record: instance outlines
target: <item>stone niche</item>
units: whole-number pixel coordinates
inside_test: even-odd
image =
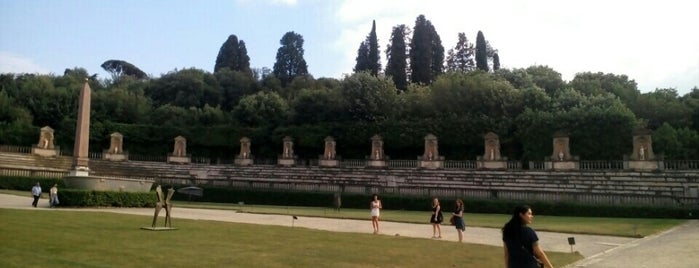
[[[336,151],[336,142],[332,136],[327,136],[324,140],[324,151],[323,155],[319,156],[319,166],[324,167],[335,167],[339,166],[339,160],[337,160]]]
[[[660,163],[653,152],[651,131],[644,129],[634,131],[633,136],[633,150],[629,156],[626,165],[628,169],[637,170],[655,170],[659,169]]]
[[[484,154],[477,157],[477,167],[484,169],[507,169],[507,158],[501,157],[499,136],[492,132],[488,132],[483,136],[484,140]]]
[[[376,133],[371,139],[371,143],[372,145],[370,154],[368,158],[367,165],[369,167],[387,167],[386,157],[387,158],[384,154],[382,137]]]
[[[285,136],[283,139],[283,146],[282,153],[278,158],[278,165],[283,166],[293,166],[295,165],[296,155],[294,155],[293,146],[294,146],[293,139],[289,136]]]
[[[128,152],[123,150],[123,136],[120,132],[115,132],[110,135],[110,145],[109,149],[103,151],[103,159],[113,161],[124,161],[128,160]]]
[[[38,143],[32,147],[32,155],[38,155],[44,157],[54,157],[58,155],[59,150],[54,144],[54,131],[50,126],[46,126],[40,129],[40,134]]]
[[[248,166],[253,165],[253,157],[251,153],[251,141],[250,139],[246,137],[242,137],[240,140],[240,151],[238,155],[236,157],[234,161],[234,164],[240,166]]]
[[[552,154],[550,157],[550,161],[546,161],[545,165],[547,166],[547,169],[560,170],[575,170],[579,169],[579,163],[578,158],[570,154],[569,137],[567,133],[563,131],[556,131],[553,136],[553,149]]]
[[[172,154],[168,155],[167,160],[168,163],[183,164],[187,164],[191,163],[191,157],[188,156],[186,150],[186,139],[182,136],[177,136],[174,140],[174,146]]]
[[[432,169],[436,169],[443,168],[444,164],[444,157],[439,155],[438,146],[438,141],[437,137],[432,134],[429,134],[424,137],[425,143],[424,148],[424,152],[422,156],[418,157],[420,168]]]

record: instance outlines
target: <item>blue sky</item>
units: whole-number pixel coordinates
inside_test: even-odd
[[[290,30],[304,36],[305,59],[313,76],[342,78],[343,74],[351,73],[358,46],[370,31],[372,20],[376,19],[380,50],[386,49],[392,27],[402,23],[412,28],[416,17],[422,13],[431,21],[440,35],[446,50],[454,46],[459,32],[464,32],[470,41],[474,43],[477,31],[482,30],[487,40],[499,51],[502,68],[525,68],[532,65],[547,65],[562,74],[564,80],[571,80],[577,72],[598,72],[624,74],[637,82],[641,91],[646,92],[659,88],[676,88],[682,95],[699,84],[699,37],[696,33],[695,9],[691,1],[675,0],[654,1],[591,0],[583,1],[532,0],[453,1],[445,0],[207,0],[200,1],[70,0],[57,1],[44,0],[0,0],[0,73],[48,73],[61,74],[66,68],[81,67],[104,78],[109,77],[100,67],[101,62],[111,59],[125,60],[156,77],[173,70],[192,67],[212,72],[219,48],[231,33],[246,43],[253,68],[272,67],[281,37]]]

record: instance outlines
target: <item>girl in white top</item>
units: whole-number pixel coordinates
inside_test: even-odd
[[[371,215],[372,221],[373,231],[374,235],[379,233],[379,223],[380,209],[382,209],[382,205],[377,194],[372,195],[372,200],[370,203]]]

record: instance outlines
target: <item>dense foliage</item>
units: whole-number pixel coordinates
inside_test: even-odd
[[[414,159],[423,152],[424,137],[431,133],[439,139],[439,153],[449,160],[474,159],[483,153],[483,135],[491,131],[499,135],[503,157],[520,160],[541,160],[552,154],[552,134],[561,131],[569,134],[572,154],[588,160],[621,159],[631,151],[633,130],[644,127],[653,131],[654,152],[668,159],[699,159],[699,88],[695,87],[682,97],[671,87],[641,94],[633,80],[622,74],[580,72],[571,81],[564,81],[559,73],[547,66],[538,65],[520,69],[501,69],[498,55],[479,30],[474,47],[462,32],[444,64],[444,49],[434,26],[423,16],[419,16],[413,31],[403,24],[394,27],[386,48],[387,63],[383,75],[379,72],[378,45],[374,26],[359,50],[356,72],[339,79],[315,78],[309,73],[304,59],[303,36],[289,31],[282,37],[274,69],[251,69],[244,42],[231,34],[218,51],[215,73],[193,68],[171,71],[158,77],[131,75],[138,68],[124,61],[110,60],[107,66],[116,73],[114,77],[101,80],[81,68],[67,69],[62,75],[16,74],[0,74],[0,144],[30,146],[37,142],[40,127],[49,126],[55,130],[55,144],[69,154],[74,139],[78,92],[87,77],[93,91],[91,121],[90,149],[97,153],[109,147],[110,133],[119,132],[124,135],[124,149],[133,154],[161,156],[172,150],[174,136],[183,135],[187,140],[188,152],[197,157],[232,159],[238,151],[241,137],[251,138],[253,156],[260,158],[276,158],[280,151],[283,137],[288,135],[295,139],[295,152],[301,158],[315,159],[323,151],[325,136],[333,136],[337,142],[337,155],[345,159],[364,159],[370,149],[370,138],[377,133],[384,138],[385,153],[393,159]]]

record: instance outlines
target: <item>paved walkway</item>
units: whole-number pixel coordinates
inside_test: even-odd
[[[697,267],[699,252],[699,221],[691,221],[686,224],[660,234],[641,239],[607,236],[571,234],[537,231],[542,247],[547,251],[570,252],[568,237],[575,237],[576,244],[573,248],[587,258],[571,266],[576,267],[658,267],[662,266],[669,267]],[[196,209],[174,207],[172,213],[172,218],[210,220],[242,223],[290,226],[340,232],[372,233],[370,220],[357,220],[305,217],[299,217],[296,221],[287,215],[276,215],[240,213],[230,210]],[[429,239],[432,234],[432,227],[428,224],[416,224],[389,222],[381,222],[381,231],[383,235],[396,235]],[[464,240],[469,243],[480,244],[502,246],[500,230],[493,228],[467,227]],[[31,207],[31,198],[0,193],[0,207],[18,209],[49,209],[47,199],[40,200],[38,208]],[[59,210],[94,211],[152,216],[153,208],[76,208],[59,208]],[[459,240],[453,226],[442,226],[442,240],[455,242]]]

